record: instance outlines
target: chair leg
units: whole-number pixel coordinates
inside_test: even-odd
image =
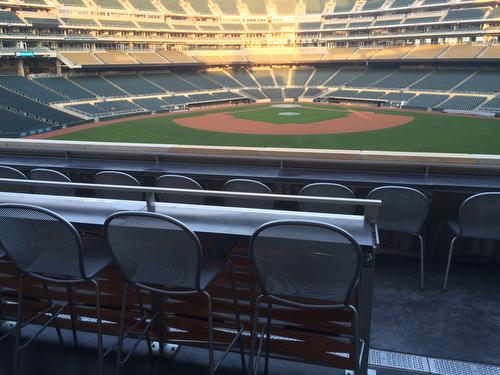
[[[420,248],[420,289],[423,290],[425,289],[425,282],[424,263],[424,251],[425,253],[424,241],[423,236],[419,234],[416,234],[419,240]]]
[[[128,300],[128,283],[125,283],[123,291],[122,304],[121,308],[120,321],[118,341],[117,350],[117,359],[115,373],[117,375],[119,375],[120,370],[122,363],[122,358],[121,360],[122,355],[123,345],[124,333],[124,329],[126,316],[126,312]]]
[[[209,370],[209,375],[213,375],[215,366],[214,361],[214,350],[213,327],[213,319],[212,300],[211,296],[208,292],[204,291],[203,293],[207,297],[208,317],[208,340],[209,364],[208,362]]]
[[[268,374],[269,360],[269,355],[271,339],[271,330],[272,308],[272,303],[268,302],[267,320],[266,325],[266,338],[265,359],[265,367],[264,374],[266,375]]]
[[[74,310],[73,294],[72,290],[72,286],[67,286],[67,291],[69,307],[71,322],[72,332],[74,345],[77,349],[78,347],[78,340],[76,326],[76,316]]]
[[[90,280],[94,285],[96,292],[96,310],[97,328],[98,350],[98,359],[99,375],[103,375],[104,370],[103,367],[103,352],[104,352],[103,348],[102,325],[101,309],[100,292],[100,288],[98,282],[94,279]]]
[[[233,300],[233,303],[235,311],[236,324],[239,331],[243,330],[243,326],[241,323],[239,309],[239,305],[235,287],[234,268],[230,260],[228,263],[229,264],[231,279],[231,284]],[[240,354],[242,366],[244,370],[246,369],[245,352],[244,348],[243,335],[240,335],[239,340],[238,338],[240,349]]]
[[[447,286],[449,274],[451,263],[452,256],[455,244],[458,239],[458,238],[456,235],[452,240],[450,244],[449,253],[448,257],[446,270],[445,277],[442,290],[445,291],[447,290]]]
[[[48,307],[53,306],[55,305],[50,297],[50,296],[47,284],[46,282],[42,282],[44,291],[45,298],[47,301]],[[54,324],[57,333],[58,339],[61,345],[64,346],[64,342],[57,318],[54,320]]]
[[[260,295],[255,302],[254,312],[252,321],[251,340],[250,353],[249,358],[248,371],[248,375],[252,375],[254,371],[254,363],[256,346],[257,338],[257,327],[260,309],[260,300],[264,296]],[[258,359],[256,363],[258,363]]]
[[[16,329],[15,347],[14,370],[14,375],[18,375],[20,370],[20,353],[21,347],[20,342],[21,336],[22,314],[22,307],[24,283],[24,276],[22,273],[20,276],[18,292],[18,304],[17,308]]]
[[[146,312],[144,306],[141,290],[137,287],[136,286],[136,291],[137,297],[139,304],[141,314],[144,318],[146,316]],[[149,328],[146,333],[146,339],[148,347],[148,351],[149,355],[153,355],[151,344],[150,334],[149,333]]]

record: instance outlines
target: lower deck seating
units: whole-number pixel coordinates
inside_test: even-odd
[[[459,92],[476,92],[480,93],[493,92],[500,92],[500,70],[483,70],[474,75],[463,83],[454,89],[454,91]]]
[[[125,100],[118,100],[119,101],[96,102],[96,106],[113,113],[127,113],[142,112],[145,110],[136,104],[132,102]]]
[[[324,91],[323,89],[315,88],[310,88],[306,89],[302,96],[302,97],[307,98],[314,98],[320,95]]]
[[[381,98],[390,102],[405,102],[409,100],[415,96],[415,94],[411,93],[399,93],[393,92],[395,93],[388,93],[382,96]]]
[[[351,90],[337,90],[332,92],[328,95],[331,97],[338,97],[353,98],[358,92],[359,91]]]
[[[161,111],[166,110],[165,107],[167,103],[160,99],[156,98],[147,98],[143,99],[134,99],[133,102],[137,105],[142,107],[150,111],[154,111],[157,112]]]
[[[473,110],[479,106],[486,100],[486,97],[478,96],[463,96],[457,95],[439,105],[437,108],[443,109],[466,110]]]
[[[76,76],[68,78],[73,82],[74,82],[78,85],[83,87],[87,90],[101,97],[114,97],[127,96],[127,93],[112,84],[99,76]]]
[[[261,90],[264,94],[266,96],[273,101],[281,101],[283,100],[283,96],[282,89],[280,88],[265,88]]]
[[[407,106],[409,107],[424,108],[431,108],[436,107],[445,100],[449,98],[449,95],[443,95],[423,94],[419,94],[413,98],[408,101]]]
[[[38,101],[46,103],[57,102],[63,102],[68,100],[68,98],[62,95],[57,93],[21,76],[0,76],[0,85],[23,95],[34,99]]]
[[[52,124],[16,113],[0,108],[0,137],[20,137],[36,133],[40,131],[45,131],[53,126]]]
[[[471,75],[474,71],[466,70],[436,70],[428,76],[423,79],[410,87],[413,89],[416,90],[436,90],[445,91],[449,90]]]
[[[132,95],[151,95],[163,93],[166,91],[150,82],[138,75],[106,75],[105,78],[112,83],[117,86],[124,91]]]
[[[482,105],[481,110],[496,112],[500,113],[500,96],[498,96],[488,101]]]
[[[289,98],[298,99],[302,94],[304,90],[303,88],[286,88],[284,91],[284,96],[285,98]]]
[[[108,116],[112,114],[109,111],[99,107],[92,104],[77,104],[73,105],[67,106],[67,108],[83,114],[90,117]]]
[[[361,91],[356,94],[355,95],[356,98],[371,99],[377,99],[382,97],[385,93],[386,92],[376,91]]]
[[[33,80],[43,86],[51,89],[67,97],[72,100],[76,100],[95,99],[94,95],[78,86],[66,79],[62,77],[52,77],[48,78],[40,78]]]
[[[261,90],[257,89],[247,89],[245,90],[241,90],[242,93],[250,97],[252,97],[258,100],[267,99],[268,99],[262,92]]]

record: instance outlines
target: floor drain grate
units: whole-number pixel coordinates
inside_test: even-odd
[[[448,360],[442,359],[438,359],[428,358],[430,370],[432,374],[447,375],[500,375],[500,367],[482,364],[478,364],[465,362]]]
[[[382,367],[425,373],[429,373],[430,371],[426,357],[415,355],[371,349],[369,353],[369,366]]]

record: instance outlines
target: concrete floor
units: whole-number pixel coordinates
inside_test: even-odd
[[[496,265],[478,265],[455,263],[452,271],[448,292],[443,293],[440,289],[444,272],[444,262],[438,261],[427,264],[427,288],[424,292],[418,289],[418,262],[414,259],[379,256],[377,260],[371,346],[378,349],[468,361],[500,364],[500,267]],[[95,335],[80,334],[81,347],[77,350],[72,347],[69,332],[65,332],[67,345],[64,349],[58,344],[53,330],[48,330],[38,341],[22,353],[21,375],[35,374],[40,375],[81,375],[96,374]],[[182,346],[172,362],[152,359],[146,355],[146,348],[143,344],[139,351],[122,370],[121,374],[206,374],[207,351]],[[344,374],[344,372],[325,367],[273,359],[270,368],[270,374],[289,375]],[[0,374],[13,374],[13,338],[0,342]],[[231,354],[218,373],[230,375],[242,373],[238,355]],[[408,371],[377,369],[377,375],[413,374]],[[105,362],[107,375],[115,372],[115,358],[113,354]],[[114,342],[114,338],[107,338],[108,344]]]

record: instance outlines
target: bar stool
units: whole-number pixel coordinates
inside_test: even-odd
[[[385,186],[374,189],[367,195],[367,199],[382,200],[382,205],[379,211],[377,225],[379,229],[384,230],[411,234],[419,239],[420,255],[420,289],[424,289],[424,240],[421,233],[429,208],[429,200],[424,194],[417,190],[412,188],[396,186]]]
[[[0,178],[25,180],[26,176],[20,171],[14,168],[7,166],[0,166]],[[20,185],[0,183],[0,191],[6,192],[25,193],[31,193],[31,189],[30,186],[24,185]]]
[[[194,180],[188,177],[179,175],[164,175],[159,177],[157,181],[157,186],[163,188],[186,189],[199,190],[203,190],[200,184]],[[185,195],[178,193],[159,193],[158,195],[161,201],[166,202],[180,203],[189,204],[196,204],[203,205],[205,202],[205,197],[201,196],[195,196]]]
[[[55,325],[61,345],[63,341],[57,321],[59,315],[65,310],[69,310],[75,346],[78,346],[76,330],[76,320],[72,295],[72,287],[77,284],[86,282],[91,284],[95,287],[98,352],[98,362],[99,374],[103,375],[103,352],[100,292],[99,284],[95,276],[110,263],[111,259],[107,254],[94,254],[84,251],[80,237],[76,229],[65,219],[53,212],[46,209],[30,205],[18,204],[1,204],[0,209],[0,240],[4,247],[7,254],[20,273],[18,295],[16,328],[15,374],[19,374],[20,364],[20,352],[24,349],[52,323]],[[44,297],[47,307],[23,323],[22,315],[23,311],[24,283],[27,275],[41,281],[44,287]],[[56,305],[51,299],[47,285],[48,282],[67,287],[68,301],[61,305]],[[33,323],[40,318],[51,316],[34,335],[21,345],[21,330],[28,324]]]
[[[252,193],[273,194],[270,188],[264,184],[258,181],[247,179],[233,179],[226,182],[223,187],[223,191],[236,192]],[[268,200],[248,198],[224,198],[225,204],[228,206],[232,206],[252,208],[273,209],[275,202],[272,200]]]
[[[306,186],[300,190],[299,195],[306,196],[331,197],[332,198],[346,198],[350,199],[354,198],[354,193],[347,187],[343,185],[331,183],[314,183]],[[353,214],[355,209],[355,205],[330,204],[326,203],[306,202],[299,202],[299,207],[301,211],[330,213],[345,214]]]
[[[130,175],[126,173],[115,171],[103,171],[96,174],[94,178],[94,184],[114,185],[137,186],[141,186],[137,179]],[[136,192],[105,190],[96,189],[96,192],[99,197],[107,199],[138,200],[144,200],[143,192]]]
[[[448,226],[454,231],[454,236],[451,241],[449,248],[448,258],[443,286],[443,291],[447,290],[448,280],[453,253],[455,246],[459,239],[464,238],[474,238],[481,239],[500,240],[500,193],[491,192],[489,193],[482,193],[474,195],[465,200],[461,205],[459,210],[458,221],[452,220],[447,220]]]
[[[39,168],[30,171],[30,179],[33,180],[49,181],[60,182],[64,182],[71,183],[71,180],[65,175],[60,172],[54,170]],[[37,186],[33,186],[32,189],[35,194],[55,195],[62,196],[75,196],[77,191],[73,188],[67,187],[59,187]]]
[[[135,350],[140,340],[145,336],[149,340],[149,331],[154,324],[158,327],[160,347],[162,355],[165,338],[166,320],[163,309],[164,302],[168,305],[168,299],[182,296],[197,295],[206,297],[208,313],[207,321],[208,329],[209,373],[213,374],[219,367],[235,343],[239,340],[242,365],[246,369],[243,343],[241,339],[243,328],[240,321],[232,266],[230,260],[226,257],[213,256],[203,251],[198,237],[180,221],[165,215],[148,212],[120,212],[110,216],[105,223],[105,236],[114,259],[126,281],[124,286],[119,335],[116,374]],[[212,298],[207,289],[216,276],[227,266],[231,272],[231,283],[237,333],[219,360],[215,363],[214,354],[214,338]],[[130,287],[135,289],[140,306],[141,316],[132,327],[125,332],[125,321],[127,316],[128,292]],[[134,328],[138,327],[142,322],[146,324],[131,351],[122,360],[123,341]],[[153,296],[154,316],[148,320],[142,301],[142,291],[149,291]]]
[[[352,330],[339,340],[353,340],[353,349],[348,353],[351,367],[360,375],[360,362],[364,348],[361,338],[358,318],[359,308],[352,304],[355,292],[359,302],[359,287],[362,255],[360,247],[353,237],[341,228],[320,222],[285,220],[279,220],[262,225],[252,236],[250,242],[250,256],[261,292],[256,298],[252,326],[251,354],[248,374],[257,373],[263,344],[265,340],[265,374],[268,373],[272,326],[272,309],[274,303],[302,309],[350,311],[353,317]],[[264,299],[267,305],[266,322],[259,334],[260,338],[256,354],[257,334],[257,327],[261,305]]]

